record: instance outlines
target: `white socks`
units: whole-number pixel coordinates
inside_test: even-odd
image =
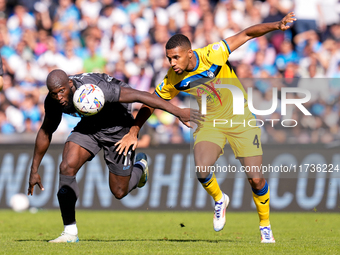
[[[72,224],[70,225],[64,225],[64,232],[68,234],[75,235],[79,234],[78,233],[78,230],[76,224]]]

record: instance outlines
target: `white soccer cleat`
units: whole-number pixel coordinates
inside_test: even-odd
[[[143,165],[143,173],[137,186],[139,188],[144,187],[148,179],[148,168],[147,157],[145,153],[138,153],[136,156],[136,163],[134,164],[138,164]]]
[[[275,243],[275,240],[272,233],[271,226],[269,225],[270,226],[262,227],[260,225],[261,237],[261,243]]]
[[[224,201],[222,202],[215,202],[215,209],[213,222],[215,232],[221,231],[223,229],[226,222],[226,210],[229,204],[229,200],[230,202],[228,195],[227,195],[223,193]]]
[[[57,238],[53,240],[50,240],[49,243],[75,243],[79,242],[79,239],[77,235],[73,235],[63,232],[62,232],[60,236]]]

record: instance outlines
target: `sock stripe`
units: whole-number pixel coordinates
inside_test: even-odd
[[[254,189],[252,188],[253,193],[258,196],[262,196],[266,194],[267,194],[268,190],[268,184],[266,180],[265,183],[265,184],[263,188],[259,190]]]
[[[144,170],[146,166],[144,162],[140,161],[139,161],[135,163],[134,166],[139,165],[137,166],[141,166],[143,170]]]
[[[212,179],[213,173],[211,173],[205,178],[198,178],[198,179],[202,184],[206,184],[207,183]]]

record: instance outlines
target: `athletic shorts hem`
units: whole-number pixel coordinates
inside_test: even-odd
[[[125,170],[119,169],[118,170],[117,165],[113,164],[108,164],[107,167],[108,165],[109,172],[115,175],[120,176],[130,176],[133,168],[133,165],[128,168],[130,169]]]
[[[263,152],[259,153],[258,153],[243,155],[235,155],[235,159],[242,158],[251,157],[258,156],[262,156],[263,154]]]

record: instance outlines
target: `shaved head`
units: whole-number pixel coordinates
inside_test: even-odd
[[[71,113],[75,111],[73,103],[73,98],[74,92],[76,89],[72,81],[63,70],[57,69],[55,69],[48,74],[46,81],[47,89],[48,87],[50,97],[55,100],[59,102],[64,113]]]
[[[47,87],[50,91],[57,87],[64,86],[68,86],[68,83],[69,79],[67,75],[64,71],[59,69],[54,69],[56,70],[51,71],[47,77],[46,83]]]

